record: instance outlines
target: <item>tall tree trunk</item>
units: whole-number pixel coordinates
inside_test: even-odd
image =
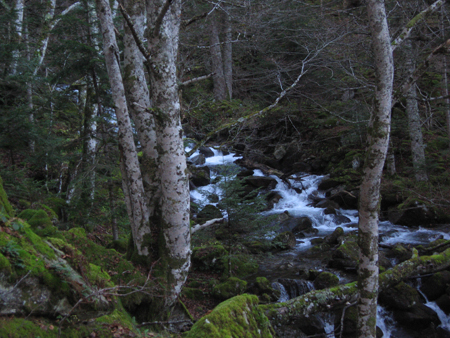
[[[180,116],[180,106],[177,81],[177,72],[176,65],[178,52],[179,34],[179,29],[181,21],[181,0],[171,1],[151,1],[147,2],[148,26],[148,36],[149,50],[153,53],[152,57],[153,63],[151,78],[151,96],[158,137],[159,161],[161,196],[159,200],[159,211],[156,216],[160,216],[159,224],[160,228],[159,237],[160,258],[167,285],[165,302],[167,307],[174,304],[186,279],[190,264],[190,259],[189,194],[186,160],[183,143]]]
[[[357,323],[358,337],[363,338],[376,337],[376,321],[378,286],[378,228],[380,197],[380,188],[382,172],[385,161],[389,143],[393,80],[393,59],[389,33],[384,4],[384,0],[367,0],[367,9],[372,39],[377,85],[376,89],[374,111],[371,116],[368,131],[368,145],[366,158],[364,166],[364,176],[361,186],[359,214],[359,223],[358,240],[360,250],[358,276],[358,286],[360,294],[358,300],[358,319]]]
[[[419,111],[416,95],[416,87],[414,83],[408,90],[406,100],[407,102],[406,109],[408,120],[408,125],[411,142],[411,150],[416,182],[417,181],[427,181],[428,179],[425,167],[425,156]],[[406,67],[409,75],[414,73],[415,69],[415,57],[411,40],[406,40],[404,45],[406,56]]]
[[[24,0],[14,0],[14,9],[16,17],[14,21],[14,36],[13,40],[16,46],[12,53],[12,62],[10,72],[13,75],[15,75],[17,70],[18,59],[20,55],[19,49],[19,45],[22,39],[23,22],[24,12]]]
[[[219,35],[218,20],[219,16],[216,10],[211,14],[210,19],[209,28],[210,26],[210,43],[211,63],[213,75],[214,89],[214,98],[220,101],[226,99],[227,95],[227,86],[224,75],[224,71],[222,55],[222,50]]]
[[[129,111],[134,122],[143,154],[142,165],[143,177],[146,183],[146,195],[150,210],[150,216],[153,212],[154,205],[151,202],[158,192],[159,180],[156,169],[158,165],[157,160],[158,154],[156,145],[157,139],[155,128],[155,122],[151,110],[150,95],[144,69],[143,56],[136,43],[129,25],[125,25],[124,46],[124,75],[123,75]],[[126,0],[124,4],[127,12],[130,16],[134,25],[135,32],[142,39],[146,21],[144,0]]]
[[[141,256],[149,256],[149,250],[145,241],[145,237],[151,233],[148,224],[149,211],[145,202],[145,196],[142,177],[133,136],[131,122],[128,114],[128,110],[119,62],[119,52],[115,36],[111,10],[109,3],[105,0],[96,0],[97,12],[100,22],[101,29],[103,37],[103,49],[113,97],[119,130],[118,136],[121,155],[121,167],[122,171],[124,194],[129,197],[127,203],[133,238],[137,253]]]
[[[232,53],[232,34],[230,14],[228,13],[224,13],[225,18],[224,21],[224,29],[225,41],[223,51],[223,69],[226,86],[228,99],[232,100],[233,88],[232,83],[233,79],[232,72],[233,68]]]
[[[446,96],[445,103],[445,111],[446,119],[447,131],[447,135],[449,139],[449,149],[450,147],[450,102],[448,86],[447,61],[447,56],[445,55],[443,56],[444,60],[444,66],[443,79],[444,95]]]

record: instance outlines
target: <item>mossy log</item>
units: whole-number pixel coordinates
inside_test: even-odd
[[[318,312],[322,312],[341,307],[356,300],[358,293],[356,282],[352,282],[344,285],[340,285],[329,289],[320,290],[316,290],[282,303],[278,303],[258,306],[270,320],[272,324],[286,321],[292,316],[302,315],[307,316]],[[448,268],[450,265],[450,249],[447,250],[438,255],[417,257],[408,260],[379,275],[379,292],[397,284],[403,280],[415,275],[428,274]]]

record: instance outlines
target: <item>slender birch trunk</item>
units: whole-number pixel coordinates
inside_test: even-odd
[[[406,102],[407,102],[406,109],[408,120],[408,125],[411,142],[411,149],[414,172],[416,181],[427,181],[428,179],[425,167],[425,155],[419,110],[416,95],[416,85],[414,84],[409,89],[407,93]],[[415,70],[415,61],[412,43],[411,40],[406,40],[404,45],[406,56],[406,67],[409,75],[413,74]]]
[[[14,43],[18,44],[12,53],[12,61],[10,73],[11,75],[15,75],[17,71],[18,60],[20,55],[19,49],[19,45],[22,39],[23,22],[24,14],[24,0],[14,0],[14,10],[16,16],[14,22]]]
[[[103,49],[113,97],[119,130],[118,136],[121,155],[121,166],[123,179],[124,195],[130,197],[127,204],[131,226],[133,239],[137,253],[141,256],[149,257],[149,250],[145,242],[145,236],[151,232],[148,223],[149,212],[145,200],[145,196],[142,177],[133,136],[131,122],[128,113],[127,103],[119,63],[119,52],[115,36],[111,10],[109,3],[105,0],[96,0],[97,12],[99,18],[103,39]]]
[[[393,80],[393,58],[385,9],[384,0],[367,0],[367,9],[372,39],[377,84],[374,109],[370,119],[368,131],[368,145],[364,169],[364,176],[361,186],[359,214],[359,224],[358,239],[360,250],[358,276],[358,287],[360,294],[358,300],[358,319],[357,323],[358,337],[363,338],[376,337],[376,321],[378,286],[378,227],[380,200],[380,190],[381,178],[389,143]]]
[[[151,96],[158,137],[159,162],[161,193],[159,212],[160,218],[160,256],[167,284],[165,304],[169,306],[174,304],[186,279],[190,264],[190,259],[189,194],[186,160],[182,138],[182,133],[180,117],[180,106],[177,81],[177,72],[176,65],[178,52],[179,34],[181,19],[181,0],[173,0],[172,2],[160,1],[147,1],[148,25],[148,36],[149,50],[152,51],[153,69],[151,76]],[[162,21],[161,14],[167,9]]]

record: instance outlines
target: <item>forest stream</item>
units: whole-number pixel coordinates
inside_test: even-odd
[[[274,288],[281,291],[280,301],[284,301],[309,291],[314,287],[312,283],[301,279],[301,272],[312,269],[319,271],[330,271],[339,277],[339,285],[356,280],[356,271],[347,271],[324,265],[322,254],[314,255],[306,254],[313,246],[314,242],[332,234],[340,226],[346,234],[357,231],[358,211],[338,209],[336,214],[324,214],[325,209],[313,206],[312,200],[325,199],[325,193],[318,190],[318,185],[327,176],[312,175],[304,173],[298,173],[289,177],[287,182],[274,175],[267,175],[277,181],[276,187],[271,190],[281,196],[278,202],[274,204],[272,209],[263,213],[267,215],[278,215],[278,220],[286,214],[294,218],[307,217],[312,221],[313,231],[296,235],[296,244],[294,248],[265,256],[263,260],[259,261],[259,270],[258,275],[268,278]],[[437,239],[450,240],[450,229],[448,225],[430,229],[420,227],[416,228],[395,225],[388,221],[382,221],[379,225],[380,251],[393,246],[398,243],[410,247],[428,244]],[[377,325],[383,332],[383,338],[396,337],[411,337],[393,318],[392,313],[379,305]],[[219,174],[218,166],[237,166],[234,162],[242,157],[232,153],[225,155],[219,150],[210,148],[213,154],[205,158],[205,165],[210,168],[211,182],[217,182],[216,178]],[[211,184],[191,190],[191,200],[200,205],[210,204],[206,195],[216,192],[218,188],[216,184]],[[428,301],[423,293],[421,293],[425,300],[425,305],[437,313],[440,321],[441,336],[450,336],[450,318],[433,302]],[[327,315],[322,318],[324,327],[329,337],[334,337],[334,316]],[[416,279],[412,282],[420,292],[421,279]],[[267,176],[260,170],[253,170],[253,176]],[[390,263],[395,266],[398,262],[397,258],[390,258]],[[275,237],[276,232],[265,234],[267,238]],[[198,151],[189,158],[192,159],[199,155]],[[289,286],[285,283],[295,283],[295,287]],[[280,229],[284,231],[293,229]]]

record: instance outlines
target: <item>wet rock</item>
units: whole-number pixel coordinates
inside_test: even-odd
[[[342,190],[330,196],[329,199],[335,202],[343,209],[357,209],[358,207],[359,190],[354,190],[350,192],[345,190]]]
[[[334,216],[333,220],[337,226],[338,225],[346,223],[350,223],[352,221],[349,218],[343,215],[335,215],[335,218]]]
[[[280,145],[276,146],[273,154],[274,158],[279,161],[280,160],[285,156],[287,152],[285,147],[283,145]]]
[[[296,243],[295,235],[291,232],[290,231],[286,231],[284,232],[279,234],[272,240],[272,244],[275,250],[286,250],[291,249],[295,247]]]
[[[215,156],[214,155],[214,153],[209,147],[203,146],[199,148],[199,153],[203,155],[207,158]]]
[[[242,143],[237,143],[233,145],[233,150],[234,150],[239,153],[244,152],[246,148],[246,145]]]
[[[271,190],[275,188],[277,184],[277,182],[274,178],[262,176],[251,176],[245,178],[244,184],[254,186],[252,187],[259,188],[267,189]]]
[[[190,165],[189,170],[191,172],[191,176],[190,181],[192,182],[195,187],[205,186],[210,184],[211,179],[210,178],[210,171],[209,167],[205,166],[199,167],[191,166]]]
[[[332,273],[324,271],[324,272],[320,273],[314,281],[314,286],[316,290],[328,288],[335,286],[339,284],[339,278],[335,275]]]
[[[331,214],[336,215],[337,213],[336,209],[332,207],[328,207],[324,210],[324,214],[328,215]]]
[[[441,296],[435,301],[436,303],[442,311],[444,311],[448,316],[450,313],[450,296],[447,294]]]
[[[282,198],[281,194],[279,192],[275,191],[271,191],[267,196],[266,198],[267,202],[267,210],[269,210],[273,209],[274,205],[279,202]]]
[[[406,247],[399,243],[396,243],[393,248],[389,250],[386,254],[386,257],[396,259],[396,263],[400,263],[410,259],[412,256],[412,250]]]
[[[339,209],[339,205],[335,202],[328,199],[324,199],[315,204],[315,207],[320,208],[330,208]]]
[[[440,223],[444,223],[449,221],[449,216],[444,214],[438,207],[434,205],[428,204],[418,201],[411,201],[411,202],[403,204],[401,209],[397,207],[390,208],[388,211],[388,218],[393,224],[409,226],[426,226],[431,227],[435,225]]]
[[[394,317],[397,322],[402,325],[406,326],[408,329],[417,331],[419,330],[423,330],[429,327],[430,323],[432,323],[436,326],[440,325],[440,321],[435,311],[431,309],[423,304],[417,304],[411,308],[407,311],[394,311]]]
[[[195,156],[191,158],[190,158],[189,162],[195,165],[201,165],[205,164],[206,159],[204,154],[200,154]]]
[[[380,293],[379,298],[380,303],[392,309],[401,310],[408,310],[417,305],[421,303],[420,297],[418,291],[414,288],[403,282],[401,282],[395,286],[388,289]]]
[[[433,301],[439,298],[440,296],[445,294],[447,288],[450,283],[450,271],[441,271],[443,272],[438,272],[434,274],[430,277],[425,280],[420,288],[421,291],[425,294],[429,301]]]
[[[344,183],[344,181],[340,179],[328,178],[329,179],[325,179],[319,184],[318,189],[321,190],[325,191],[332,188],[336,187]]]
[[[260,299],[260,301],[266,301],[267,296],[268,298],[267,302],[276,302],[279,298],[281,293],[280,290],[278,290],[274,289],[268,279],[264,277],[257,277],[255,283],[252,284],[247,291],[248,292],[258,295]]]
[[[356,270],[358,264],[359,256],[359,248],[355,239],[352,238],[351,240],[347,240],[334,251],[332,255],[332,258],[329,263],[330,267],[342,269],[347,270]]]
[[[292,223],[296,222],[295,223],[294,227],[292,228],[292,232],[297,235],[298,234],[303,232],[306,233],[311,232],[313,229],[312,221],[307,217],[300,217],[298,218],[294,218],[293,217],[292,222],[283,222],[282,227],[290,227]]]
[[[344,231],[342,227],[337,227],[333,232],[333,233],[329,235],[325,238],[325,242],[328,244],[333,245],[338,244],[338,238],[344,234]]]

